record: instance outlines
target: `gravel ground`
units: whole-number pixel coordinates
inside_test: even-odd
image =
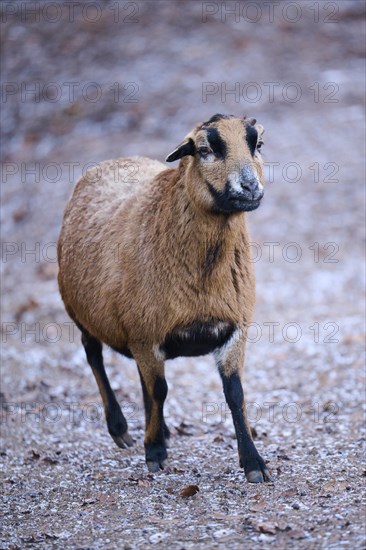
[[[144,548],[159,545],[163,548],[365,548],[364,371],[364,92],[364,1],[273,3],[273,21],[267,3],[172,1],[76,3],[73,18],[65,2],[39,2],[33,15],[25,10],[35,2],[3,2],[2,69],[2,283],[2,529],[1,548]],[[179,359],[167,363],[168,396],[165,415],[171,430],[170,473],[148,474],[144,464],[142,399],[135,363],[106,350],[106,362],[112,385],[125,411],[136,446],[126,452],[115,447],[105,427],[99,394],[80,345],[78,331],[70,324],[57,291],[55,245],[65,203],[77,178],[89,164],[113,157],[140,154],[163,160],[194,124],[218,112],[254,115],[266,128],[264,151],[268,183],[265,200],[259,210],[249,215],[257,277],[257,308],[247,353],[245,386],[256,443],[274,477],[273,484],[249,485],[238,466],[233,426],[225,406],[220,380],[211,357]],[[229,5],[237,10],[236,16],[227,12]]]

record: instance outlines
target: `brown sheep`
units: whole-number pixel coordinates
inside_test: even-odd
[[[251,322],[255,299],[255,284],[253,267],[247,255],[249,240],[245,212],[259,207],[263,194],[263,165],[260,153],[263,129],[255,120],[225,115],[216,115],[208,121],[196,127],[166,159],[168,163],[180,159],[179,168],[167,169],[159,162],[139,157],[103,162],[79,180],[66,209],[58,247],[59,287],[67,311],[82,332],[82,342],[102,396],[109,433],[119,447],[131,446],[133,441],[104,369],[102,354],[102,342],[126,356],[136,360],[143,390],[146,420],[145,449],[147,466],[152,473],[167,466],[166,442],[170,434],[164,420],[163,409],[167,388],[164,372],[164,360],[181,356],[197,356],[213,352],[223,383],[224,394],[232,413],[238,444],[240,463],[249,482],[269,481],[270,475],[253,442],[247,418],[241,380],[244,360],[247,324]]]

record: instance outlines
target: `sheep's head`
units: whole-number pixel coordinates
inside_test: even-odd
[[[185,160],[187,174],[193,176],[187,178],[190,186],[188,190],[193,200],[202,206],[218,213],[230,214],[236,212],[254,210],[259,206],[264,193],[263,188],[264,181],[263,166],[260,150],[263,143],[262,137],[264,130],[263,126],[257,124],[255,119],[239,118],[229,115],[222,115],[218,114],[195,128],[185,139],[166,159],[167,163],[188,156],[190,160]]]

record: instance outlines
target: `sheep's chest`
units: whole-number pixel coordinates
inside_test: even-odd
[[[181,356],[196,356],[209,354],[226,343],[233,333],[236,327],[234,323],[227,322],[215,319],[203,321],[198,320],[186,326],[179,326],[172,330],[166,337],[164,341],[159,347],[159,351],[163,353],[166,359],[172,359]]]

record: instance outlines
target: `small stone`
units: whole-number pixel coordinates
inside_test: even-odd
[[[159,543],[163,541],[166,537],[167,539],[168,534],[164,532],[160,532],[154,534],[149,537],[149,541],[153,544]]]
[[[221,529],[213,532],[213,536],[217,539],[224,539],[229,537],[233,535],[235,533],[231,530],[225,529]]]

